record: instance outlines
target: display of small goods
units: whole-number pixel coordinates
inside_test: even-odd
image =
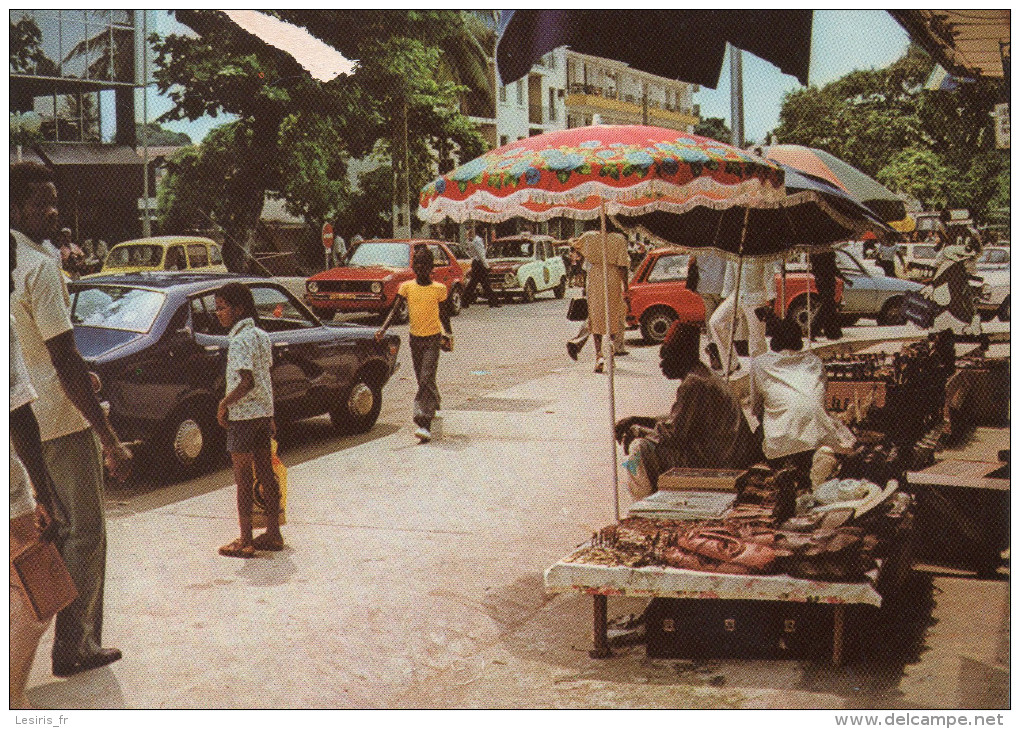
[[[913,448],[943,424],[947,381],[956,369],[954,338],[950,330],[928,336],[925,340],[905,345],[900,352],[893,354],[845,354],[826,361],[826,405],[829,410],[840,415],[864,441],[881,441],[887,450],[897,449],[911,461]],[[875,481],[882,474],[874,473]]]
[[[720,573],[756,575],[783,574],[806,579],[848,582],[863,581],[887,548],[884,543],[896,530],[888,524],[897,522],[910,509],[911,497],[897,492],[895,481],[883,489],[876,484],[857,479],[833,479],[808,492],[795,494],[797,480],[790,469],[774,471],[759,465],[741,477],[734,503],[718,517],[698,519],[651,518],[632,508],[628,517],[593,534],[591,540],[564,560],[568,562],[616,567],[668,567]],[[691,497],[699,492],[672,492],[668,498]],[[701,491],[700,496],[718,498],[734,495]]]

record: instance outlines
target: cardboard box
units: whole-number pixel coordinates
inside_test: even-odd
[[[738,483],[747,471],[736,469],[709,469],[687,468],[673,468],[660,475],[657,484],[658,491],[719,491],[736,492]]]

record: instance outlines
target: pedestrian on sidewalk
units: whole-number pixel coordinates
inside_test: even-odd
[[[604,242],[601,231],[593,230],[585,233],[571,243],[584,257],[588,270],[586,281],[586,295],[588,302],[588,320],[575,337],[567,342],[568,355],[575,360],[586,342],[589,334],[593,335],[596,352],[595,373],[604,372],[604,358],[602,352],[603,335],[610,334],[615,356],[628,354],[624,342],[624,334],[627,308],[625,299],[628,289],[629,263],[626,238],[623,234],[615,232],[607,233]],[[608,288],[609,318],[606,320],[606,292]]]
[[[249,558],[256,556],[256,550],[281,551],[284,545],[279,526],[280,489],[272,467],[271,439],[276,433],[271,377],[272,345],[266,332],[257,326],[258,316],[251,291],[244,284],[233,281],[220,288],[215,294],[216,314],[221,325],[229,330],[226,375],[226,396],[220,401],[217,412],[218,423],[227,430],[227,449],[231,456],[237,491],[237,502],[240,537],[219,549],[219,554],[232,557]],[[267,531],[253,539],[252,528],[253,480],[256,476],[263,491]]]
[[[477,232],[472,231],[473,235],[468,247],[468,252],[472,260],[470,272],[471,278],[464,293],[462,300],[464,308],[475,302],[478,286],[482,287],[490,308],[496,308],[501,306],[497,295],[493,292],[489,278],[489,267],[486,256],[486,248],[484,240]]]
[[[9,367],[10,379],[9,399],[10,411],[10,556],[12,568],[9,589],[10,612],[9,673],[9,709],[33,709],[24,692],[39,641],[51,622],[38,620],[19,581],[14,579],[13,561],[22,551],[40,540],[54,541],[57,525],[53,518],[56,511],[52,484],[46,471],[38,425],[31,407],[37,396],[30,380],[12,321],[10,327]],[[16,243],[11,235],[11,273],[16,265]]]
[[[64,677],[109,664],[121,658],[121,650],[101,647],[106,556],[106,532],[103,506],[104,462],[111,477],[118,481],[129,475],[132,453],[119,439],[92,388],[86,365],[75,344],[70,314],[70,298],[57,260],[43,243],[54,236],[59,218],[57,189],[51,171],[40,163],[24,162],[11,165],[9,181],[12,234],[16,241],[16,263],[11,308],[29,376],[39,397],[32,405],[38,423],[46,469],[54,487],[56,505],[65,520],[59,525],[56,543],[80,596],[57,615],[52,657],[53,675]]]
[[[767,352],[767,345],[765,327],[765,316],[768,310],[774,307],[776,295],[775,280],[775,264],[754,258],[745,258],[740,261],[727,261],[724,277],[723,300],[709,321],[715,351],[709,353],[713,369],[729,368],[731,373],[741,369],[733,348],[732,336],[734,309],[738,320],[742,319],[746,328],[749,354],[751,358]],[[719,361],[713,356],[716,352],[719,356]],[[739,277],[739,294],[736,289]]]
[[[381,341],[402,301],[406,301],[409,320],[409,339],[413,365],[419,389],[414,400],[413,419],[416,426],[415,435],[421,443],[429,442],[432,436],[430,428],[436,411],[440,408],[441,400],[436,380],[440,348],[452,348],[452,335],[447,288],[444,284],[432,281],[431,276],[434,263],[432,255],[426,245],[415,246],[411,265],[417,279],[401,283],[394,304],[375,337],[377,341]]]

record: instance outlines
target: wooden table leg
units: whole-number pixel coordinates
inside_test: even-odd
[[[595,594],[593,597],[593,614],[594,618],[593,633],[593,638],[594,648],[590,653],[591,657],[597,659],[609,658],[612,655],[608,645],[607,626],[607,595]]]
[[[837,666],[842,665],[843,655],[845,628],[845,605],[837,604],[834,611],[832,665]]]

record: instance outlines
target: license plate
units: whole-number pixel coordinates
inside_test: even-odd
[[[332,300],[344,300],[353,299],[358,295],[354,292],[343,292],[341,293],[330,293],[329,298]]]

